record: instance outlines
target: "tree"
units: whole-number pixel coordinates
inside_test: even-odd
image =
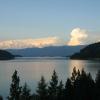
[[[96,82],[95,88],[96,96],[96,100],[100,100],[100,70],[99,70],[96,76],[95,82]]]
[[[3,100],[2,96],[0,96],[0,100]]]
[[[44,77],[42,75],[40,82],[38,84],[37,95],[38,95],[40,100],[47,100],[48,93],[47,92],[47,83],[45,81]]]
[[[100,70],[99,70],[96,76],[95,83],[96,81],[96,85],[99,89],[100,87]]]
[[[58,86],[57,95],[57,100],[63,100],[64,98],[64,86],[62,81],[61,80]]]
[[[10,95],[8,96],[8,100],[19,100],[20,98],[21,90],[20,83],[20,79],[18,75],[17,76],[17,72],[16,69],[12,76],[12,82],[10,88]]]
[[[94,82],[92,78],[90,73],[88,74],[83,70],[85,69],[82,69],[81,74],[76,77],[76,79],[74,83],[74,90],[75,96],[75,100],[87,100],[85,99],[89,100],[93,100],[93,92],[94,86]]]
[[[76,71],[76,67],[74,67],[73,70],[71,78],[72,83],[74,83],[77,77],[78,72]]]
[[[21,100],[31,100],[31,92],[30,94],[31,91],[28,87],[27,83],[25,83],[22,89],[21,96]]]
[[[54,69],[53,74],[51,80],[48,87],[48,91],[49,99],[52,100],[56,100],[57,99],[57,95],[58,83],[58,77],[56,72],[55,71]]]
[[[64,96],[64,100],[73,100],[74,97],[73,92],[74,94],[73,90],[73,87],[71,79],[68,78],[66,84],[65,83]]]

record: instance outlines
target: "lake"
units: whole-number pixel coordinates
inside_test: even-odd
[[[44,76],[47,82],[51,79],[51,75],[52,75],[54,68],[57,73],[59,77],[59,80],[63,80],[64,83],[68,77],[70,77],[74,66],[75,67],[78,69],[80,69],[84,68],[86,72],[91,72],[91,73],[94,79],[97,72],[100,68],[100,61],[86,60],[69,60],[65,58],[50,58],[44,57],[46,58],[18,58],[14,60],[6,61],[0,61],[0,94],[4,97],[6,98],[7,97],[9,93],[9,89],[11,81],[11,77],[15,70],[17,70],[20,77],[21,84],[24,84],[26,81],[27,83],[31,89],[33,94],[33,92],[35,92],[37,85],[37,84],[40,79],[42,75]]]

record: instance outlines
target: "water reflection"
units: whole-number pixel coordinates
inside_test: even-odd
[[[83,69],[85,65],[85,61],[81,60],[69,60],[69,67],[70,65],[69,69],[70,75],[72,72],[74,67],[76,67],[77,71],[78,69],[81,70]]]
[[[5,98],[8,95],[9,91],[9,86],[11,82],[11,77],[13,73],[15,70],[16,69],[19,73],[19,75],[21,79],[21,84],[24,84],[22,83],[27,82],[30,87],[32,90],[33,93],[35,91],[37,86],[37,82],[40,80],[41,76],[42,75],[46,77],[44,78],[48,81],[50,80],[53,70],[55,69],[58,74],[59,78],[59,80],[63,80],[64,83],[68,77],[70,77],[74,66],[75,67],[77,68],[75,69],[79,69],[81,70],[83,68],[86,70],[84,71],[91,72],[91,73],[94,78],[96,73],[100,68],[100,62],[98,61],[90,61],[74,60],[70,60],[62,59],[64,60],[56,59],[42,59],[44,60],[40,59],[33,59],[29,60],[27,59],[23,60],[23,59],[21,60],[5,61],[0,61],[0,90],[1,96],[2,94]]]

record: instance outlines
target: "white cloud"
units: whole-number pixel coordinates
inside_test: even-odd
[[[57,37],[49,37],[45,38],[33,39],[29,39],[15,40],[1,41],[0,42],[0,48],[4,49],[9,48],[22,48],[35,47],[39,47],[39,48],[47,46],[52,46],[50,45],[54,46],[52,45],[58,45],[60,43],[60,39]]]
[[[86,30],[78,28],[74,28],[76,29],[73,29],[71,33],[70,32],[71,37],[68,43],[66,44],[71,45],[77,45],[84,44],[85,39],[89,36],[88,35],[86,31]]]

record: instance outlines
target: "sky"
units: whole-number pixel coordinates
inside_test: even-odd
[[[100,0],[0,0],[0,44],[3,49],[3,46],[8,47],[10,48],[12,45],[15,46],[15,44],[21,43],[23,46],[23,41],[25,46],[26,42],[34,42],[33,45],[36,46],[36,42],[39,47],[42,45],[53,45],[54,42],[54,44],[71,45],[75,45],[86,44],[99,41],[100,39],[100,27],[99,29],[100,23]],[[33,44],[28,44],[31,45]]]

